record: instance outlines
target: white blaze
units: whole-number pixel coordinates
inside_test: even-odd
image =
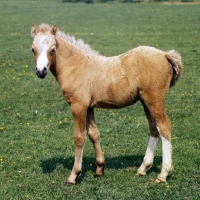
[[[48,64],[47,51],[43,51],[40,55],[37,60],[36,66],[38,71],[42,71],[43,69],[48,67]]]
[[[48,61],[47,52],[50,47],[54,41],[53,42],[52,38],[46,35],[38,35],[40,36],[36,36],[34,43],[35,46],[37,46],[39,53],[40,54],[37,60],[36,65],[38,71],[42,71],[44,68],[48,68]]]

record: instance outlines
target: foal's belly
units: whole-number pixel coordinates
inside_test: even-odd
[[[138,100],[138,94],[137,89],[132,89],[128,88],[124,89],[118,88],[117,89],[111,92],[112,91],[105,91],[107,92],[100,94],[102,95],[93,96],[93,99],[92,97],[90,107],[97,108],[120,108],[128,106],[134,103]]]
[[[130,105],[135,103],[138,99],[139,98],[136,98],[132,101],[121,102],[107,101],[100,101],[90,105],[90,107],[95,108],[102,108],[113,109],[122,108]]]

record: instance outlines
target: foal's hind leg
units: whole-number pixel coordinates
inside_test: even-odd
[[[139,168],[137,172],[138,175],[145,175],[147,170],[150,169],[153,163],[154,155],[156,148],[159,136],[159,135],[158,131],[156,127],[156,124],[149,111],[147,107],[143,104],[145,113],[148,120],[150,132],[150,137],[148,145],[145,156],[143,162]]]
[[[96,157],[96,161],[97,165],[96,172],[95,171],[96,176],[100,176],[104,174],[104,170],[105,160],[103,155],[102,152],[100,144],[100,134],[96,124],[94,114],[94,110],[93,108],[89,108],[87,112],[87,122],[86,126],[88,135],[94,146],[95,153]]]
[[[161,98],[163,97],[158,98],[151,96],[151,98],[147,98],[146,96],[144,103],[145,101],[148,106],[148,109],[151,115],[155,122],[156,126],[157,129],[161,137],[162,143],[162,168],[161,172],[158,177],[157,176],[156,182],[165,182],[168,174],[172,169],[172,154],[171,135],[171,124],[169,119],[166,113],[164,106],[164,99],[163,101],[161,100],[165,98]]]
[[[163,102],[153,108],[151,108],[151,113],[156,122],[157,129],[160,135],[162,142],[162,168],[161,172],[158,177],[157,176],[156,182],[165,182],[167,177],[169,173],[172,169],[172,154],[171,135],[171,124],[164,107],[164,102]]]
[[[171,125],[167,126],[165,124],[159,123],[158,122],[157,128],[160,134],[162,142],[162,168],[161,172],[158,177],[157,176],[156,182],[160,183],[161,182],[165,182],[166,180],[166,178],[171,170],[172,170],[172,153],[171,136]],[[168,119],[167,115],[166,114],[167,120],[169,123]]]

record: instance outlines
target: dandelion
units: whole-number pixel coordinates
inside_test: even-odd
[[[0,131],[3,131],[4,129],[4,127],[0,127]]]
[[[89,165],[92,166],[92,164]]]
[[[62,124],[62,121],[60,121],[59,124]]]
[[[163,166],[159,165],[157,167],[158,169],[162,169],[160,168]]]
[[[28,123],[27,121],[27,125],[30,125],[29,121]]]

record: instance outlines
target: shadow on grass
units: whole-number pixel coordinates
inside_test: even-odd
[[[126,155],[128,156],[111,157],[107,157],[106,160],[105,170],[108,169],[114,169],[116,170],[130,167],[135,168],[137,169],[141,164],[143,160],[144,156],[138,156]],[[71,170],[73,166],[74,158],[75,157],[69,157],[65,159],[63,158],[52,158],[47,160],[43,160],[41,163],[40,167],[42,167],[43,173],[52,173],[57,167],[57,165],[63,165],[63,167],[68,169]],[[95,158],[93,157],[84,157],[83,160],[83,167],[81,175],[79,178],[80,183],[87,171],[95,170],[96,165],[94,164],[95,162]],[[157,166],[161,166],[162,158],[163,157],[155,157],[153,166],[152,167],[147,173],[153,173],[151,172],[159,173],[161,169]]]

